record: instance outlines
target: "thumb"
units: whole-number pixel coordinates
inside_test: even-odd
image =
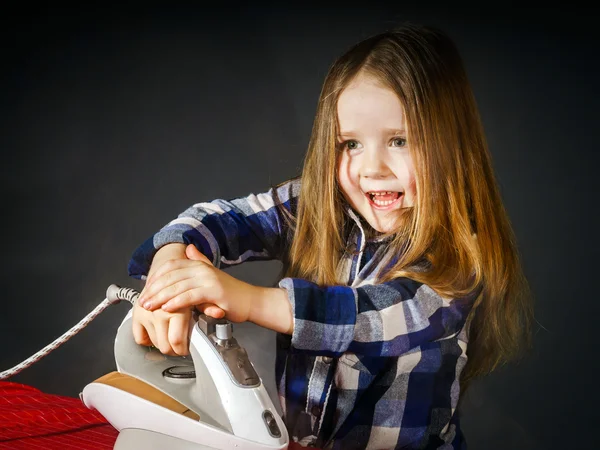
[[[188,259],[198,261],[202,261],[212,265],[212,262],[196,248],[193,244],[189,244],[186,248],[186,255]]]
[[[225,311],[215,305],[209,304],[199,305],[201,307],[197,308],[200,312],[217,319],[225,317]],[[198,261],[202,261],[211,265],[212,267],[212,262],[196,248],[193,244],[189,244],[186,248],[186,257],[191,260]]]

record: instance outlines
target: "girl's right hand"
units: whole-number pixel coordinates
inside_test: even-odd
[[[132,329],[136,343],[147,346],[154,345],[161,353],[169,355],[184,355],[189,353],[188,340],[192,310],[179,311],[172,313],[167,313],[163,311],[149,312],[136,303],[133,308]],[[151,276],[157,269],[169,260],[186,259],[186,244],[172,243],[164,246],[158,250],[153,259],[147,278]],[[145,292],[142,289],[141,295]]]
[[[161,353],[169,355],[187,355],[189,351],[189,337],[192,324],[192,309],[187,308],[176,312],[167,312],[160,309],[153,311],[149,311],[143,308],[136,303],[133,308],[132,329],[136,343],[147,346],[154,345]],[[147,279],[167,261],[179,259],[206,259],[202,254],[186,253],[186,244],[172,243],[165,246],[158,250],[154,257],[148,274]],[[216,318],[224,317],[224,312],[215,305],[202,305],[201,311]],[[145,291],[141,290],[140,297]]]
[[[154,345],[162,353],[166,355],[187,355],[189,352],[189,339],[190,331],[192,324],[192,309],[186,309],[172,313],[166,312],[160,309],[153,311],[148,311],[136,303],[133,308],[133,332],[136,343],[147,346]]]

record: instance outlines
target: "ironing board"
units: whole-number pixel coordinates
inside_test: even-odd
[[[31,386],[10,382],[0,382],[0,450],[42,449],[47,450],[112,450],[119,433],[98,412],[89,409],[77,398],[44,393]],[[288,448],[292,450],[297,450],[303,448],[292,442]]]
[[[56,450],[61,449],[86,450],[90,449],[111,450],[119,433],[98,412],[90,410],[77,398],[47,394],[33,387],[13,382],[0,382],[0,450],[35,449]]]

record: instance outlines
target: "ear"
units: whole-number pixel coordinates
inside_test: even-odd
[[[212,262],[196,248],[193,244],[189,244],[186,248],[186,255],[188,259],[196,261],[202,261],[212,265]]]

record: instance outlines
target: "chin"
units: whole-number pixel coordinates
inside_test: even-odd
[[[402,212],[399,210],[394,212],[394,218],[388,221],[383,222],[381,221],[374,221],[373,218],[366,220],[373,230],[377,231],[379,233],[387,233],[394,232],[400,224],[403,216]]]
[[[387,224],[375,223],[371,220],[367,220],[367,222],[372,229],[379,233],[386,233],[391,231],[395,228],[393,224]]]

